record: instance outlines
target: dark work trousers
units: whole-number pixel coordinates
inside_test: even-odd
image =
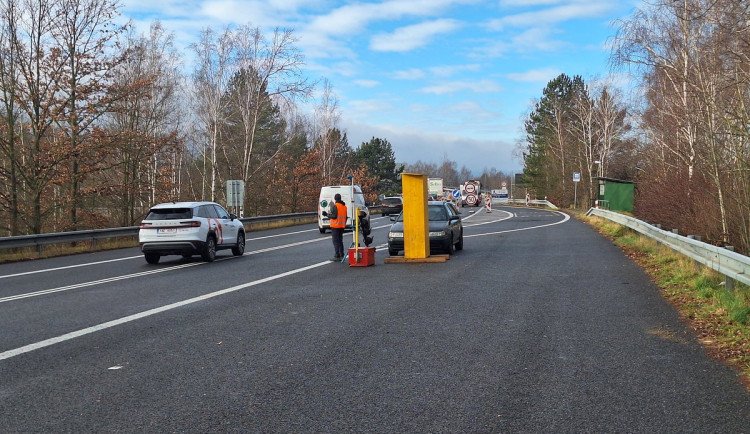
[[[343,258],[344,256],[343,236],[344,232],[344,228],[331,228],[332,240],[334,247],[335,252],[335,256]]]

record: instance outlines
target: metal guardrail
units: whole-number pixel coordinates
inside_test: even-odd
[[[36,246],[40,253],[43,246],[53,244],[61,243],[91,241],[95,242],[100,239],[134,237],[138,236],[139,226],[116,228],[88,230],[43,234],[6,237],[0,237],[0,249],[28,247]],[[244,218],[239,219],[246,225],[252,226],[259,224],[287,220],[305,222],[317,216],[317,212],[284,214],[271,216],[263,216]]]
[[[750,257],[742,255],[727,249],[715,246],[661,229],[645,222],[625,215],[603,209],[591,208],[585,215],[596,215],[627,227],[653,239],[694,260],[724,275],[729,279],[736,280],[750,286]],[[730,287],[730,283],[727,279],[727,287]]]
[[[128,227],[88,230],[43,234],[6,237],[0,237],[0,250],[5,249],[29,247],[37,247],[38,252],[41,253],[43,246],[60,243],[92,241],[94,245],[98,239],[137,237],[140,226]],[[256,225],[266,223],[285,221],[290,221],[294,223],[307,223],[317,218],[317,212],[305,212],[301,213],[292,213],[267,216],[240,218],[241,222],[250,230]],[[380,206],[373,206],[369,207],[370,213],[378,213],[382,211]]]

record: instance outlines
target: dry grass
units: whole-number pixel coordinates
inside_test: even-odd
[[[0,263],[16,262],[30,260],[62,256],[116,249],[135,247],[138,245],[137,240],[132,237],[125,237],[121,238],[115,238],[98,240],[95,242],[89,241],[70,243],[63,243],[44,245],[40,251],[35,247],[28,247],[12,249],[0,250]]]

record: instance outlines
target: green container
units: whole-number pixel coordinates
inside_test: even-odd
[[[595,179],[599,182],[598,198],[600,207],[614,211],[633,212],[634,192],[635,183],[631,181],[619,180],[617,179],[600,177]]]

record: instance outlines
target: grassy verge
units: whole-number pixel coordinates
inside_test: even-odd
[[[28,247],[12,249],[0,250],[0,263],[16,262],[77,254],[116,249],[134,247],[138,246],[137,240],[133,237],[124,237],[122,238],[116,238],[99,240],[95,243],[89,241],[85,241],[73,243],[63,243],[51,244],[43,246],[40,254],[36,247]]]
[[[623,226],[595,216],[588,217],[580,215],[577,217],[595,227],[599,232],[608,237],[630,257],[644,268],[659,287],[663,296],[676,308],[682,318],[695,332],[697,337],[711,356],[737,369],[746,387],[750,390],[750,287],[736,282],[733,290],[726,290],[723,276],[664,246]]]

